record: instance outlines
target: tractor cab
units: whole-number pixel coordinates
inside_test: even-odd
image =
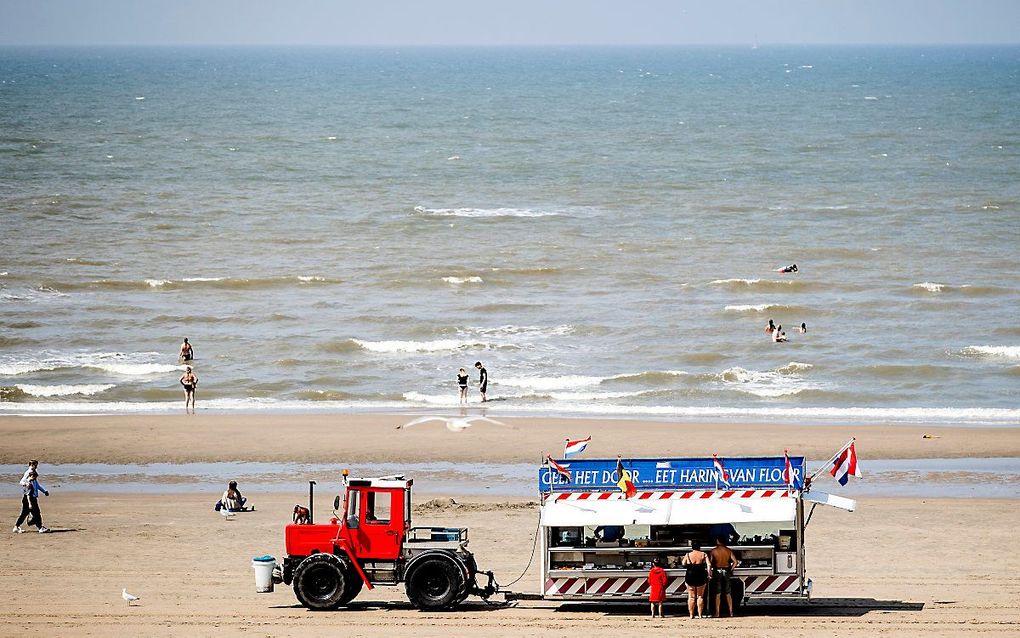
[[[343,499],[337,495],[334,505],[335,512],[342,515],[341,519],[333,518],[332,523],[341,525],[341,533],[347,537],[354,554],[365,560],[395,560],[400,556],[402,547],[411,525],[411,488],[413,480],[395,476],[372,479],[356,479],[348,481]]]

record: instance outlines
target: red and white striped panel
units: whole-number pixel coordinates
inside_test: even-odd
[[[546,581],[545,597],[551,597],[647,597],[649,586],[647,577],[641,577],[608,577],[586,578],[551,578]],[[682,576],[668,579],[666,590],[667,596],[679,595],[685,591],[685,584]]]
[[[639,492],[629,500],[669,500],[702,499],[763,498],[782,498],[791,497],[795,492],[785,490],[759,489],[757,490],[704,490],[682,491],[649,491]],[[566,492],[551,494],[557,501],[570,500],[620,500],[625,498],[624,492]]]
[[[764,595],[776,593],[799,593],[799,579],[797,575],[775,575],[773,576],[757,576],[744,578],[745,590],[745,594],[753,594]]]

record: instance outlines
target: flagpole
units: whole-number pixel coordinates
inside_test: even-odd
[[[570,439],[569,438],[565,438],[564,448],[563,457],[565,460],[567,457],[567,447],[570,441]]]
[[[831,464],[835,459],[852,445],[855,443],[855,437],[852,437],[849,441],[826,461],[806,480],[811,481]]]

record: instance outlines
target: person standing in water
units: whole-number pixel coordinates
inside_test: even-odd
[[[179,361],[182,363],[193,361],[194,357],[193,349],[187,337],[185,337],[181,346],[179,356]]]
[[[765,328],[765,333],[772,335],[776,330],[776,326],[773,319],[769,319],[768,324]]]
[[[803,334],[807,332],[806,322],[802,322],[802,323],[799,328],[799,332]]]
[[[185,391],[186,413],[190,403],[191,412],[194,413],[195,407],[195,394],[198,381],[197,377],[193,372],[192,367],[187,366],[185,372],[179,380]]]
[[[465,368],[460,368],[457,375],[457,381],[459,388],[459,401],[462,405],[467,403],[467,399],[468,375]]]
[[[487,371],[480,361],[476,361],[475,367],[479,372],[479,389],[482,403],[487,401],[486,397],[488,378]]]

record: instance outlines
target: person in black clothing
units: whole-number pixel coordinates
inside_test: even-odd
[[[459,368],[457,376],[457,381],[459,388],[459,400],[461,404],[466,404],[467,400],[468,374],[464,368]]]
[[[193,348],[189,342],[188,338],[184,338],[181,348],[179,356],[179,362],[184,363],[192,361],[194,359],[194,355]]]
[[[480,361],[475,362],[475,368],[479,370],[479,389],[482,403],[487,401],[486,397],[488,378],[487,371]]]
[[[684,555],[681,562],[686,567],[685,580],[688,593],[688,605],[690,617],[695,619],[695,609],[698,617],[704,616],[704,604],[705,590],[710,577],[708,569],[708,555],[702,551],[699,542],[695,541],[692,544],[692,551]]]

